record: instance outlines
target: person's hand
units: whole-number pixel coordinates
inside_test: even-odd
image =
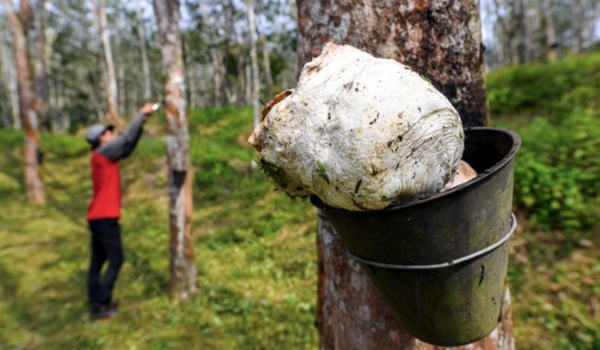
[[[154,107],[153,109],[154,103],[146,103],[145,105],[140,108],[139,112],[147,116],[151,115],[154,111]]]

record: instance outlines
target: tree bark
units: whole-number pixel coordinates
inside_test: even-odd
[[[136,6],[137,26],[139,37],[139,42],[141,54],[142,62],[142,69],[144,80],[143,96],[145,101],[149,101],[151,98],[151,82],[150,67],[148,61],[146,38],[145,26],[144,25],[143,18],[141,13],[142,7],[140,0],[136,0]]]
[[[557,50],[558,45],[557,42],[555,29],[554,24],[550,10],[549,0],[540,0],[539,4],[544,26],[545,36],[546,59],[552,63],[558,59]]]
[[[167,119],[167,140],[169,179],[169,196],[171,264],[170,294],[173,299],[180,299],[187,298],[190,294],[196,291],[196,268],[193,251],[193,240],[191,227],[192,205],[192,189],[193,173],[190,166],[186,98],[184,80],[184,66],[182,54],[182,45],[179,24],[181,16],[179,0],[154,0],[154,10],[157,21],[161,44],[163,71],[165,75],[165,111]]]
[[[7,102],[10,106],[11,121],[7,124],[10,124],[14,130],[21,130],[21,122],[19,106],[18,83],[16,77],[16,69],[14,59],[14,51],[11,53],[10,33],[2,28],[0,34],[2,37],[2,45],[0,48],[0,58],[2,61],[2,76],[7,90],[8,100]]]
[[[108,111],[107,119],[114,124],[120,124],[121,120],[118,111],[118,88],[116,75],[109,35],[107,28],[107,18],[105,8],[105,0],[97,0],[95,13],[97,26],[103,46],[104,60],[105,86]]]
[[[266,95],[267,99],[273,97],[273,79],[272,75],[270,57],[270,52],[267,37],[263,37],[262,48],[263,63],[265,75]]]
[[[20,113],[24,130],[25,145],[24,150],[25,178],[27,197],[31,203],[40,204],[46,202],[46,196],[43,183],[40,174],[40,160],[38,114],[36,107],[37,99],[28,43],[28,26],[32,13],[31,4],[26,0],[21,0],[20,14],[16,12],[11,0],[5,0],[4,3],[8,13],[8,19],[12,29],[14,57],[16,66]]]
[[[433,85],[449,99],[461,116],[464,126],[480,126],[488,124],[488,116],[485,83],[485,67],[477,2],[467,0],[437,1],[418,0],[386,1],[339,0],[335,1],[297,0],[299,29],[298,74],[305,63],[318,55],[326,42],[331,41],[340,44],[349,44],[379,57],[395,59],[409,66],[432,81]],[[320,349],[392,349],[429,350],[437,348],[419,341],[408,334],[395,319],[383,298],[356,263],[348,258],[342,242],[324,216],[320,215],[317,242],[319,274],[317,310],[317,326],[320,334]],[[502,323],[487,337],[478,342],[453,349],[514,349],[511,314],[509,306],[504,313]],[[510,303],[508,289],[506,295]]]
[[[411,67],[417,72],[432,80],[433,85],[448,98],[460,114],[465,126],[487,125],[488,121],[485,82],[484,50],[481,45],[480,19],[478,15],[479,2],[464,0],[435,1],[421,0],[388,0],[384,1],[338,0],[333,2],[312,0],[298,0],[299,41],[298,46],[298,73],[306,62],[317,56],[326,42],[330,41],[340,44],[349,44],[379,57],[395,59]]]
[[[251,60],[251,100],[253,108],[253,123],[255,128],[260,122],[260,108],[259,99],[260,81],[258,64],[257,45],[257,38],[255,20],[255,11],[254,0],[246,0],[249,31],[250,58]]]
[[[224,104],[226,96],[225,94],[226,86],[227,69],[224,62],[226,49],[226,45],[220,43],[227,40],[220,38],[217,34],[217,28],[211,32],[213,33],[207,35],[207,40],[209,47],[210,54],[213,71],[213,87],[214,95],[213,97],[214,101],[213,103],[214,107],[222,107]],[[199,0],[199,5],[203,23],[208,26],[210,22],[208,11],[208,8],[204,0]],[[223,9],[226,7],[226,3],[222,2]]]
[[[47,117],[49,98],[49,91],[47,62],[51,47],[48,43],[46,32],[46,21],[45,0],[38,0],[35,6],[35,16],[34,20],[35,36],[35,53],[34,57],[35,69],[35,81],[36,91],[38,99],[38,103],[36,107],[39,114],[40,125],[44,125]]]
[[[512,26],[516,32],[515,41],[513,42],[515,50],[513,54],[514,58],[513,62],[517,62],[520,64],[525,64],[529,62],[529,55],[528,30],[526,20],[526,7],[525,0],[514,0],[513,10],[515,11],[513,18],[514,22]]]

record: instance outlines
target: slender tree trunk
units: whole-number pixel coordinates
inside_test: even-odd
[[[544,25],[545,35],[545,43],[546,59],[551,62],[555,62],[558,58],[557,53],[557,42],[554,24],[550,10],[549,0],[540,0],[540,10],[542,17]]]
[[[494,33],[498,43],[496,46],[498,53],[499,58],[498,60],[500,66],[507,65],[511,63],[511,58],[508,52],[510,52],[510,38],[507,27],[507,22],[499,0],[492,0],[494,11],[495,18],[494,29]]]
[[[16,69],[14,59],[14,51],[10,53],[10,34],[3,29],[1,32],[3,38],[2,43],[0,59],[2,59],[2,74],[7,90],[9,100],[11,116],[11,124],[13,129],[18,130],[22,129],[19,107],[19,102],[18,85],[16,77]]]
[[[460,114],[465,126],[479,126],[488,124],[485,82],[485,67],[478,11],[478,1],[454,0],[449,2],[418,0],[384,1],[340,0],[336,1],[298,0],[299,43],[298,73],[304,64],[319,54],[325,43],[331,41],[340,44],[350,44],[379,57],[392,58],[412,67],[416,71],[430,79],[435,87],[448,97]],[[342,242],[326,219],[320,214],[317,243],[319,274],[317,326],[319,330],[321,349],[391,349],[428,350],[436,348],[421,342],[409,335],[394,318],[385,301],[356,263],[348,258]],[[515,349],[510,308],[507,308],[501,324],[489,336],[478,342],[458,349]]]
[[[513,62],[516,62],[520,64],[525,64],[529,62],[528,58],[529,50],[526,19],[526,12],[525,14],[526,7],[525,0],[514,0],[513,9],[514,13],[513,18],[513,24],[512,26],[515,34],[513,37]]]
[[[46,198],[44,187],[40,175],[40,159],[38,123],[38,113],[35,107],[37,100],[34,79],[32,72],[30,55],[28,47],[28,23],[30,23],[32,12],[31,6],[27,0],[21,0],[21,4],[20,13],[17,13],[11,0],[4,0],[5,9],[7,9],[9,22],[12,29],[13,37],[14,60],[16,65],[19,101],[19,108],[24,129],[25,148],[24,146],[25,180],[28,200],[32,203],[39,204],[45,202]]]
[[[165,111],[167,119],[167,138],[170,200],[169,204],[171,244],[171,269],[170,292],[171,297],[177,299],[186,298],[196,290],[196,268],[193,251],[193,240],[191,227],[192,205],[192,189],[193,173],[190,166],[189,149],[189,138],[187,122],[187,113],[181,38],[179,29],[180,15],[180,0],[154,0],[154,9],[161,41],[161,50],[163,59],[163,71],[165,75]]]
[[[186,97],[190,108],[197,108],[195,104],[196,98],[196,89],[194,75],[194,66],[195,64],[190,57],[190,48],[188,43],[183,39],[183,54],[185,66],[185,71],[186,83],[188,87],[187,91],[187,95]]]
[[[98,17],[96,21],[103,47],[104,57],[104,70],[106,82],[106,93],[108,112],[107,119],[114,124],[120,124],[121,120],[118,111],[118,88],[116,75],[109,35],[107,28],[107,18],[105,8],[105,0],[97,0],[95,15]]]
[[[35,6],[35,16],[34,20],[35,34],[35,53],[34,57],[35,69],[35,81],[36,91],[38,99],[38,103],[36,107],[39,115],[40,125],[44,125],[47,119],[47,115],[49,99],[47,65],[47,53],[50,47],[47,45],[46,26],[46,21],[45,0],[38,0]]]
[[[139,42],[141,54],[142,62],[142,67],[144,82],[143,97],[145,101],[150,101],[151,97],[151,77],[150,68],[148,60],[145,28],[143,20],[141,13],[142,6],[140,0],[136,0],[136,11],[138,24],[137,26],[139,37]]]
[[[260,108],[259,99],[260,81],[258,64],[256,31],[255,18],[255,11],[254,0],[247,0],[247,11],[249,31],[250,56],[251,60],[251,79],[252,83],[251,92],[251,98],[253,109],[253,121],[255,128],[260,122]]]
[[[270,55],[267,38],[264,37],[262,48],[263,63],[265,75],[266,93],[267,98],[273,97],[273,79],[271,70]]]
[[[207,39],[210,49],[211,62],[213,70],[212,74],[213,80],[213,91],[214,107],[222,107],[226,98],[225,94],[226,78],[227,71],[224,62],[225,55],[223,49],[218,45],[219,39],[218,35],[209,34]],[[199,5],[203,23],[210,24],[208,13],[208,9],[204,0],[199,0]],[[227,5],[223,2],[223,8]]]
[[[237,99],[242,101],[245,106],[251,98],[251,88],[247,84],[248,81],[247,76],[247,55],[246,50],[242,50],[237,56],[237,60],[236,64],[237,70],[237,83],[238,87],[236,93],[238,97]]]

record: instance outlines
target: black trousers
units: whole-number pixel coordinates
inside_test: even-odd
[[[118,219],[99,219],[97,220],[89,220],[88,222],[91,233],[91,260],[88,275],[88,299],[91,305],[107,304],[111,301],[113,288],[124,260],[121,238],[121,231]],[[102,275],[102,268],[107,260],[109,264]]]

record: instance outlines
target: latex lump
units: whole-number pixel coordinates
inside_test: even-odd
[[[281,93],[263,109],[263,119],[248,140],[249,144],[260,153],[260,163],[275,185],[292,197],[315,195],[331,206],[354,211],[382,209],[395,200],[409,200],[441,191],[452,185],[463,151],[464,135],[461,121],[457,112],[446,98],[427,81],[408,67],[390,59],[379,59],[350,46],[339,46],[329,42],[318,57],[304,66],[296,89]]]

